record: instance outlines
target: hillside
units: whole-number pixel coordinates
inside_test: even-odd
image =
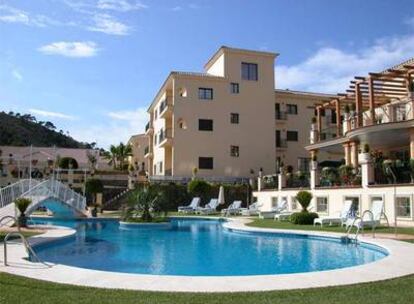
[[[64,134],[62,130],[56,132],[56,128],[51,122],[39,121],[33,116],[29,114],[22,114],[10,112],[8,114],[4,112],[0,112],[0,145],[26,146],[30,145],[39,146],[51,146],[55,145],[59,147],[72,148],[91,148],[91,144],[79,142],[69,136]]]

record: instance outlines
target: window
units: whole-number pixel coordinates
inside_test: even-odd
[[[396,198],[397,210],[397,216],[399,217],[403,217],[410,218],[411,216],[412,211],[411,210],[411,204],[410,197],[408,196],[401,196]]]
[[[237,113],[231,113],[231,124],[239,124],[239,114]]]
[[[233,94],[239,94],[239,84],[237,83],[230,83],[230,92]]]
[[[296,131],[287,131],[286,134],[287,141],[298,141],[298,132]]]
[[[319,212],[324,213],[328,213],[328,198],[326,197],[317,197],[316,200],[316,211]]]
[[[213,158],[211,157],[199,157],[199,169],[213,169]]]
[[[296,197],[291,197],[291,210],[296,210],[298,207],[298,203],[296,199]]]
[[[272,208],[275,207],[277,207],[278,203],[278,197],[271,197],[271,202]]]
[[[213,120],[209,119],[199,119],[199,130],[202,131],[213,131]]]
[[[239,146],[232,146],[234,145],[230,146],[230,155],[233,157],[239,157]]]
[[[287,104],[286,106],[286,110],[287,114],[296,115],[298,114],[298,110],[297,105],[293,104]]]
[[[309,172],[309,168],[310,158],[305,158],[299,157],[298,160],[298,170],[304,172]]]
[[[208,100],[212,100],[213,98],[213,89],[211,88],[199,88],[199,99]]]
[[[248,63],[242,62],[242,67],[241,65],[242,70],[241,72],[243,81],[244,80],[248,80],[257,81],[258,79],[258,65],[254,63]]]

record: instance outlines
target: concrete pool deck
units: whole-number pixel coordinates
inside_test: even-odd
[[[8,266],[3,265],[4,251],[1,243],[0,256],[0,271],[22,276],[59,283],[104,288],[177,292],[246,292],[297,289],[345,285],[377,281],[395,278],[407,275],[414,274],[414,244],[387,239],[365,237],[360,237],[360,241],[376,245],[384,248],[389,252],[388,256],[378,261],[358,266],[333,270],[303,273],[271,275],[233,276],[176,276],[133,274],[93,270],[51,263],[49,267],[41,263],[34,263],[27,260],[27,254],[22,243],[14,243],[8,244]],[[223,224],[226,229],[254,232],[301,234],[334,237],[340,236],[340,234],[314,231],[300,231],[246,227],[247,219],[239,218],[230,220]],[[77,232],[73,229],[54,226],[44,234],[32,237],[28,241],[33,245],[47,242],[71,236]]]

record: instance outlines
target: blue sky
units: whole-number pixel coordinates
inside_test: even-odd
[[[141,132],[147,119],[146,109],[170,70],[201,71],[206,60],[222,45],[278,52],[280,56],[276,63],[276,87],[336,93],[344,90],[351,77],[388,67],[414,56],[414,0],[396,0],[334,1],[328,0],[264,1],[230,0],[222,1],[70,0],[0,0],[0,110],[34,114],[40,120],[50,120],[79,140],[96,142],[103,147],[128,139],[130,135]]]

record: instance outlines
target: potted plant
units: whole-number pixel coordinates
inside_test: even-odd
[[[192,170],[192,179],[196,179],[198,171],[198,168],[196,167],[195,166]]]
[[[308,212],[307,208],[308,208],[311,202],[313,195],[308,191],[299,191],[296,196],[295,198],[297,202],[301,205],[302,209],[300,212],[293,213],[290,218],[290,221],[295,224],[309,225],[313,224],[315,218],[319,217],[316,213]]]
[[[361,152],[358,156],[358,159],[360,163],[367,163],[371,161],[370,146],[368,144],[364,144],[363,148]]]
[[[15,200],[15,205],[19,211],[19,215],[17,221],[18,226],[21,227],[26,227],[27,225],[27,219],[25,215],[25,213],[27,209],[32,202],[30,199],[26,198],[19,198]]]

